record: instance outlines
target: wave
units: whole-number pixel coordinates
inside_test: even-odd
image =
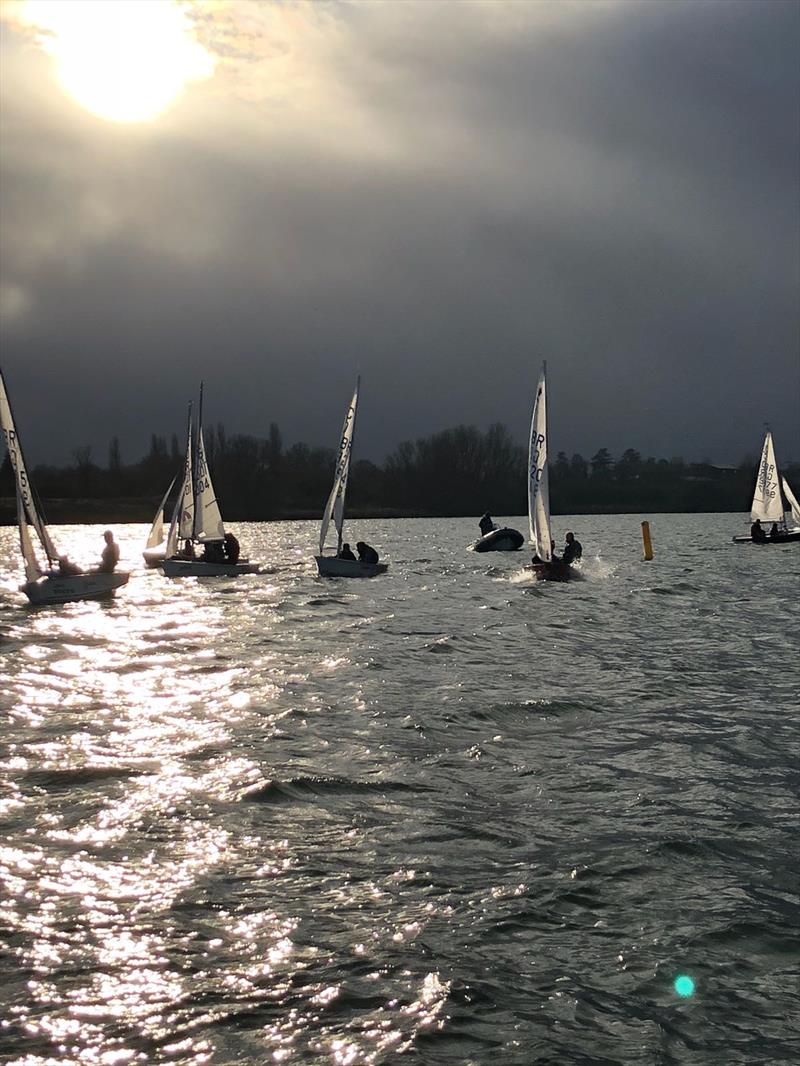
[[[105,781],[123,780],[149,773],[148,769],[114,766],[83,767],[27,771],[20,776],[20,781],[49,791],[73,788]]]
[[[335,795],[369,794],[382,795],[388,792],[410,792],[419,790],[413,786],[397,781],[365,782],[337,776],[311,775],[297,777],[282,781],[276,780],[268,781],[247,790],[242,795],[242,799],[249,802],[277,803],[287,801],[310,801],[322,796]]]

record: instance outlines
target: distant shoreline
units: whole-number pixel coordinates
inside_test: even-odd
[[[61,525],[68,524],[106,525],[123,524],[150,524],[159,500],[146,498],[102,499],[52,499],[42,501],[48,523]],[[350,519],[394,519],[475,518],[476,526],[480,515],[477,511],[459,514],[410,511],[392,508],[353,507],[347,511]],[[711,509],[682,509],[634,507],[594,506],[576,510],[563,511],[553,510],[553,515],[669,514],[713,513],[718,514],[746,514],[738,511]],[[251,522],[313,521],[321,519],[321,507],[315,510],[305,509],[287,510],[268,517],[256,518],[226,511],[226,521],[230,523]],[[0,527],[16,526],[16,503],[14,497],[0,497]]]

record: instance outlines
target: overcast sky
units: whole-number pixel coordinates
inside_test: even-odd
[[[800,458],[800,77],[800,4],[793,0],[506,3],[502,0],[292,3],[217,0],[184,5],[185,23],[209,64],[158,117],[139,122],[114,122],[87,111],[59,82],[57,55],[24,3],[4,3],[1,46],[2,150],[0,157],[2,363],[25,446],[32,461],[63,462],[84,445],[105,465],[110,437],[120,436],[124,462],[144,454],[152,432],[183,435],[186,401],[206,382],[206,421],[263,437],[276,420],[286,440],[334,446],[356,371],[363,376],[356,454],[379,460],[399,442],[460,423],[503,422],[524,441],[540,361],[548,359],[552,447],[591,456],[599,447],[728,463],[759,452],[765,420],[773,427],[779,458]],[[145,40],[138,63],[144,84],[156,59]]]

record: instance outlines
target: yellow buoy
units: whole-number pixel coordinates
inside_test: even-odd
[[[652,543],[650,533],[649,521],[642,521],[641,525],[643,546],[643,557],[644,561],[650,561],[654,558]]]

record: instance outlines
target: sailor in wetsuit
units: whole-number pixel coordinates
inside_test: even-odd
[[[765,531],[762,527],[759,519],[756,519],[751,526],[751,540],[755,542],[763,542],[767,539]]]
[[[344,543],[338,554],[338,558],[352,561],[356,561],[356,557],[350,547],[349,543]]]
[[[223,549],[226,557],[226,561],[234,565],[238,563],[240,552],[240,545],[238,539],[230,532],[226,532],[223,543]]]
[[[582,557],[582,545],[575,539],[574,535],[571,531],[566,533],[566,542],[561,558],[564,563],[569,565],[578,560]]]
[[[356,547],[358,554],[359,561],[366,563],[376,563],[380,560],[377,551],[369,545],[364,542],[357,542]]]
[[[482,537],[492,532],[498,528],[492,519],[490,514],[487,511],[480,520],[479,525]]]

